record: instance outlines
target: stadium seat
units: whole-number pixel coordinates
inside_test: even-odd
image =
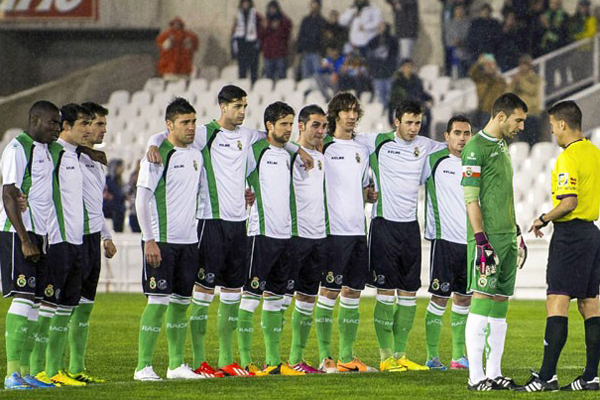
[[[513,162],[518,159],[519,160],[524,160],[529,156],[529,152],[530,148],[528,143],[524,142],[514,142],[509,145],[509,153]]]
[[[421,67],[418,72],[418,76],[425,81],[430,82],[434,81],[435,79],[439,77],[439,66],[435,64],[428,64]]]
[[[461,102],[461,104],[464,104],[464,99],[465,95],[464,91],[457,89],[453,89],[449,90],[445,91],[447,92],[442,93],[442,100],[445,101],[455,100]]]
[[[273,91],[273,82],[271,79],[263,78],[262,78],[257,80],[254,84],[252,88],[252,92],[254,93],[258,93],[260,95],[267,93],[269,93]]]
[[[195,79],[191,80],[188,86],[188,91],[192,91],[198,94],[206,92],[208,89],[208,82],[207,80],[202,78],[197,78],[199,79]]]
[[[155,93],[153,100],[151,104],[154,106],[160,107],[164,110],[170,102],[174,99],[174,95],[170,93],[166,92]]]
[[[113,92],[112,92],[109,98],[109,104],[111,107],[119,107],[124,105],[128,103],[130,99],[130,95],[128,91],[124,90],[117,90]]]
[[[361,93],[360,99],[359,99],[362,105],[363,104],[364,105],[372,102],[373,101],[379,101],[377,100],[372,92],[364,91],[366,92]]]
[[[243,89],[247,92],[249,92],[252,86],[250,78],[239,79],[237,78],[232,80],[229,83],[237,86]]]
[[[236,64],[232,64],[234,65],[229,65],[225,67],[221,70],[220,79],[231,81],[238,79],[238,65]]]
[[[227,81],[220,79],[216,79],[211,82],[210,83],[208,91],[210,95],[215,95],[212,97],[216,98],[217,95],[223,86],[227,84]]]
[[[306,104],[316,104],[322,107],[326,107],[327,103],[325,99],[320,91],[312,91],[307,95],[305,100]]]
[[[451,80],[451,78],[446,76],[440,76],[433,81],[432,87],[432,91],[436,91],[436,92],[444,94],[450,90]]]
[[[285,98],[290,94],[294,92],[295,91],[296,83],[293,79],[282,79],[276,82],[274,91],[279,94]]]
[[[317,85],[315,79],[311,78],[305,78],[307,79],[303,79],[298,82],[296,87],[296,91],[303,94],[304,95],[309,91],[316,89]]]
[[[151,103],[152,98],[152,94],[150,92],[143,90],[139,91],[137,91],[132,94],[130,101],[131,104],[135,104],[137,107],[141,109],[141,108],[146,106]]]
[[[163,79],[158,77],[153,77],[155,78],[149,78],[146,82],[143,89],[152,93],[155,93],[160,92],[164,90],[165,83]]]
[[[164,91],[172,95],[172,97],[175,97],[181,95],[179,94],[186,91],[187,84],[187,80],[180,79],[179,80],[168,82],[166,87]]]
[[[537,162],[541,163],[548,160],[554,156],[557,147],[554,143],[550,142],[538,142],[532,147],[530,157]]]

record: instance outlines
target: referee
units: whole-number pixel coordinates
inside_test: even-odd
[[[600,194],[600,150],[584,137],[581,131],[582,112],[574,101],[564,101],[556,104],[548,110],[550,126],[557,142],[564,150],[557,159],[552,175],[552,192],[554,208],[533,221],[531,229],[538,238],[543,236],[542,230],[551,220],[554,224],[554,232],[550,244],[547,271],[547,316],[543,362],[539,374],[534,372],[527,384],[516,390],[529,392],[555,390],[559,388],[556,370],[558,359],[567,339],[568,329],[568,311],[570,299],[576,298],[579,310],[585,321],[586,366],[582,374],[560,391],[599,390],[598,367],[600,356],[600,318],[598,297],[600,281],[600,232],[593,222],[599,218]]]

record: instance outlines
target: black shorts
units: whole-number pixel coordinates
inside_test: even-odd
[[[249,273],[247,281],[244,287],[245,291],[259,295],[266,291],[275,295],[284,295],[288,286],[289,270],[287,258],[287,253],[290,242],[290,239],[280,239],[272,238],[261,235],[248,237],[247,254],[247,258],[249,266]]]
[[[198,258],[197,243],[189,244],[176,244],[157,242],[159,248],[161,253],[161,264],[157,267],[152,267],[146,263],[144,248],[144,242],[142,242],[143,258],[143,264],[142,285],[144,294],[148,295],[167,296],[173,294],[186,298],[191,297],[198,268]]]
[[[48,275],[44,290],[44,301],[54,305],[71,306],[78,306],[81,297],[82,277],[83,249],[83,245],[76,245],[65,242],[50,245],[48,251]]]
[[[473,294],[467,291],[467,245],[448,241],[441,239],[436,239],[431,241],[430,276],[430,283],[428,291],[438,297],[449,298],[452,292],[465,296]]]
[[[95,233],[89,234],[83,236],[83,252],[82,275],[82,282],[81,297],[91,301],[95,301],[96,292],[100,274],[101,264],[101,235],[100,231]]]
[[[28,294],[33,295],[38,299],[43,299],[44,284],[47,277],[47,264],[46,243],[44,237],[30,232],[27,232],[32,243],[36,245],[41,253],[40,261],[36,263],[26,260],[23,255],[21,247],[21,241],[16,233],[6,232],[0,232],[0,266],[2,282],[2,288],[4,297],[8,297],[16,294]]]
[[[368,273],[368,254],[366,237],[362,235],[358,236],[351,236],[331,235],[326,238],[326,248],[327,258],[324,272],[322,278],[322,286],[330,290],[339,290],[344,287],[359,291],[364,289]]]
[[[246,221],[236,222],[213,219],[199,220],[198,227],[199,249],[199,268],[196,283],[207,289],[213,289],[217,286],[230,289],[242,288],[246,282],[247,276],[246,250],[247,244]]]
[[[554,231],[550,242],[546,280],[547,284],[547,294],[564,295],[579,299],[596,297],[599,293],[600,277],[600,232],[593,222],[579,220],[554,223]]]
[[[419,225],[417,221],[407,222],[395,222],[380,217],[372,219],[369,237],[369,248],[370,268],[372,275],[372,285],[379,289],[390,290],[396,289],[408,292],[416,292],[421,286],[420,276],[421,272],[421,241]]]
[[[326,239],[313,239],[297,237],[292,237],[289,247],[288,254],[289,271],[288,284],[286,294],[292,295],[296,292],[309,296],[318,296],[319,286],[326,263]]]

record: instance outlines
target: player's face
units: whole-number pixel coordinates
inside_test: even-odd
[[[90,134],[88,138],[87,143],[92,145],[96,144],[100,144],[103,142],[106,131],[106,127],[107,123],[105,116],[96,115],[94,119],[92,120],[90,130]]]
[[[551,134],[555,136],[557,143],[560,147],[564,147],[566,143],[565,144],[563,135],[564,131],[564,121],[560,121],[556,119],[553,115],[549,115],[549,123],[551,127]]]
[[[452,124],[452,128],[450,132],[445,132],[445,139],[448,144],[448,147],[451,153],[461,153],[463,149],[466,144],[470,139],[472,135],[471,128],[470,124],[465,122],[455,122]]]
[[[248,105],[246,96],[241,99],[236,99],[229,103],[225,103],[221,105],[221,110],[227,122],[235,126],[239,126],[243,123]]]
[[[291,136],[294,118],[293,113],[279,119],[274,123],[268,123],[267,127],[269,131],[269,136],[275,141],[283,145],[289,141]]]
[[[422,121],[422,114],[405,113],[401,115],[401,120],[395,119],[396,132],[403,140],[411,142],[416,138],[420,130]]]
[[[169,134],[174,136],[174,139],[178,142],[177,145],[182,146],[186,146],[193,143],[195,137],[196,125],[196,118],[195,113],[190,113],[186,114],[177,114],[173,121],[167,120],[167,126],[169,130]]]
[[[92,120],[87,118],[79,118],[73,123],[73,125],[71,128],[71,136],[72,140],[79,145],[85,144],[88,140],[88,138],[91,133],[91,124]]]
[[[58,111],[49,111],[40,114],[42,115],[35,117],[35,126],[38,134],[39,134],[38,138],[41,143],[50,143],[57,140],[60,134],[61,128],[60,119],[60,115]]]
[[[354,132],[356,125],[358,120],[359,114],[358,108],[356,104],[353,104],[349,109],[339,111],[336,121],[336,125],[338,126],[346,132]]]
[[[318,147],[322,145],[324,135],[327,125],[326,117],[324,115],[312,114],[309,119],[305,124],[300,122],[300,132],[303,139],[309,144],[314,147]]]
[[[511,139],[515,137],[518,133],[524,130],[524,123],[527,116],[525,111],[517,107],[509,117],[505,119],[504,123],[503,136]]]

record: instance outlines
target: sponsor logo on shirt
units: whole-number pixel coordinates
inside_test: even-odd
[[[73,166],[66,166],[66,170],[75,170],[75,167]]]
[[[495,152],[491,154],[490,157],[490,158],[498,156],[500,154],[497,152]]]
[[[387,153],[390,154],[398,155],[402,153],[401,151],[397,150],[388,150]]]
[[[332,155],[331,160],[344,160],[344,156],[333,156]]]
[[[475,160],[477,159],[474,152],[471,152],[467,157],[468,160]]]
[[[172,168],[177,169],[185,168],[185,165],[176,165]]]
[[[227,143],[219,143],[220,148],[221,147],[225,147],[228,148],[231,146]]]
[[[445,174],[448,174],[455,175],[455,172],[454,171],[446,170],[441,171]]]
[[[267,161],[266,163],[269,165],[278,165],[278,162],[276,161]]]
[[[565,186],[568,184],[569,180],[569,174],[567,173],[559,173],[558,175],[557,182],[558,186]]]

